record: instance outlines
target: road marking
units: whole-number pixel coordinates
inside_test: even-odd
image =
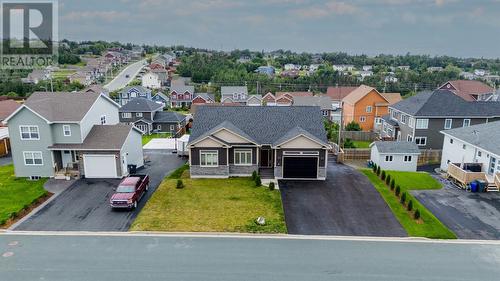
[[[12,252],[4,252],[6,253],[2,254],[2,257],[6,258],[11,257],[15,254]]]

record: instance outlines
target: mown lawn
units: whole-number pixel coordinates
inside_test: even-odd
[[[367,148],[369,148],[369,145],[373,142],[367,141],[352,141],[356,148],[362,149]]]
[[[385,172],[393,178],[394,178],[396,183],[401,186],[402,189],[409,190],[418,190],[437,189],[441,189],[442,185],[437,181],[433,177],[427,173],[423,172],[412,172],[390,171]]]
[[[403,187],[402,183],[396,183],[401,185],[401,192],[407,192],[407,201],[412,200],[414,205],[414,210],[419,209],[422,221],[421,223],[417,222],[400,202],[400,201],[378,176],[368,169],[363,169],[362,171],[368,178],[379,192],[386,202],[400,223],[410,236],[417,237],[423,237],[439,239],[456,239],[456,235],[437,219],[434,215],[409,193],[407,188]]]
[[[26,179],[14,177],[14,165],[9,165],[7,166],[0,166],[0,225],[5,224],[8,219],[14,216],[24,209],[28,207],[38,199],[47,194],[47,193],[43,186],[46,180],[33,181],[29,181]]]
[[[253,181],[248,178],[233,178],[229,179],[182,179],[185,187],[181,189],[176,189],[177,179],[165,179],[148,202],[132,225],[130,231],[158,231],[181,232],[222,232],[267,233],[286,233],[283,210],[279,190],[271,191],[264,187],[256,187]],[[260,226],[254,222],[260,216],[266,217],[266,225]],[[184,174],[185,169],[176,174]]]
[[[146,145],[148,143],[153,139],[160,138],[166,138],[170,137],[171,134],[167,133],[162,134],[158,134],[154,133],[156,134],[147,135],[143,135],[142,138],[142,145]]]

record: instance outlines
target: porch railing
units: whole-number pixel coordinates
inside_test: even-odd
[[[494,182],[496,186],[500,189],[500,172],[496,174],[495,177]]]
[[[482,180],[487,181],[486,173],[482,172],[473,172],[467,171],[461,168],[456,164],[452,163],[451,162],[448,166],[448,176],[452,178],[461,185],[461,186],[465,188],[472,182],[476,180]]]

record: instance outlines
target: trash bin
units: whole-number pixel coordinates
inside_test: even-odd
[[[478,190],[479,186],[478,188],[479,183],[476,181],[474,181],[470,183],[471,192],[478,192]]]
[[[486,192],[487,185],[486,181],[482,180],[477,180],[478,186],[478,192]]]
[[[129,174],[136,174],[137,169],[137,165],[128,165],[128,170]]]

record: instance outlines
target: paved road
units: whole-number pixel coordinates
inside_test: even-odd
[[[64,191],[60,195],[31,217],[15,228],[15,230],[45,231],[49,230],[56,231],[127,231],[135,218],[165,176],[173,170],[182,165],[186,161],[166,151],[144,151],[151,161],[147,163],[144,171],[139,170],[138,173],[148,173],[151,178],[150,188],[148,192],[141,200],[137,209],[133,211],[123,210],[112,211],[108,204],[109,200],[120,180],[116,179],[90,179],[80,180]]]
[[[9,154],[8,156],[0,157],[0,166],[4,166],[9,165],[13,163],[12,160],[12,158]]]
[[[346,165],[338,164],[332,160],[328,162],[327,180],[323,182],[313,181],[280,181],[280,186],[287,228],[290,234],[337,235],[378,236],[391,236],[402,237],[408,235],[396,219],[382,197],[365,176],[356,170]]]
[[[110,91],[115,91],[124,87],[131,82],[144,66],[145,61],[147,60],[143,60],[136,62],[128,66],[114,78],[111,82],[103,87]],[[129,74],[129,78],[125,77]]]
[[[40,236],[0,235],[0,275],[2,280],[16,281],[35,280],[67,281],[132,280],[174,280],[205,281],[262,280],[284,281],[297,280],[305,281],[342,280],[377,280],[381,281],[434,280],[497,280],[500,275],[500,245],[456,244],[437,242],[432,243],[332,240],[230,238],[134,236],[121,237],[83,236]]]

